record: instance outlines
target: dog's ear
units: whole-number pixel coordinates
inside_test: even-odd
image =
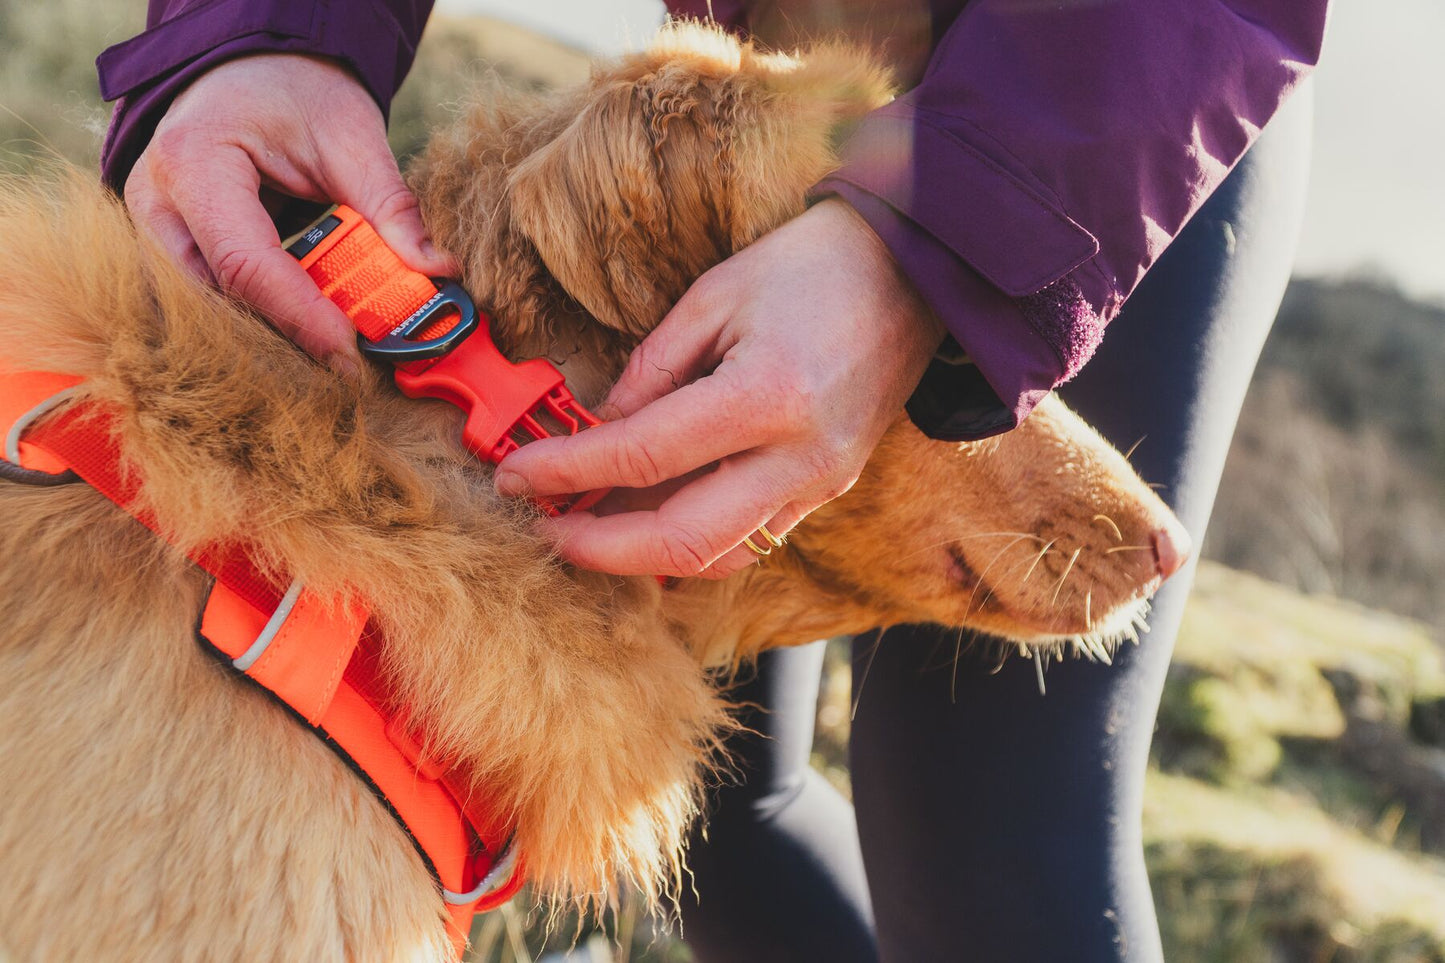
[[[512,227],[534,246],[546,267],[568,294],[604,325],[638,338],[647,335],[699,274],[801,211],[806,190],[837,164],[835,141],[843,127],[889,99],[888,74],[859,48],[826,44],[799,56],[763,53],[713,28],[683,23],[664,30],[647,53],[623,62],[615,71],[596,76],[573,119],[557,136],[517,165],[506,183]]]
[[[697,96],[698,77],[691,75],[692,94],[674,89],[666,75],[650,73],[631,78],[615,78],[591,92],[585,106],[559,136],[516,166],[507,184],[513,226],[533,243],[550,273],[599,323],[640,338],[652,329],[698,275],[731,252],[721,221],[723,210],[716,140],[698,124],[709,98]]]
[[[842,42],[818,42],[795,54],[765,54],[758,58],[768,72],[767,86],[774,92],[793,99],[802,107],[827,124],[830,137],[835,145],[841,143],[863,116],[891,101],[896,89],[891,72],[876,55],[863,47]]]
[[[753,86],[734,108],[734,146],[730,173],[732,242],[737,247],[745,246],[803,210],[803,197],[812,186],[838,166],[838,148],[867,113],[889,102],[893,90],[889,72],[862,48],[842,43],[823,43],[796,54],[756,53],[742,65]]]

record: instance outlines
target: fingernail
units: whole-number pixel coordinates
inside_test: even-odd
[[[511,497],[525,496],[530,493],[530,488],[524,478],[517,472],[499,468],[494,474],[494,486],[499,494]]]
[[[327,363],[336,374],[349,381],[358,381],[361,376],[360,362],[355,356],[343,351],[339,351],[330,355],[327,359]]]

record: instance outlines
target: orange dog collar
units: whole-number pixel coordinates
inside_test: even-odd
[[[401,391],[410,398],[435,398],[451,403],[467,413],[462,435],[465,446],[480,458],[496,464],[525,442],[553,436],[548,423],[570,435],[601,422],[573,399],[558,368],[540,357],[513,365],[502,356],[490,338],[488,319],[459,285],[449,281],[438,283],[407,267],[358,213],[342,204],[302,231],[287,248],[325,294],[346,313],[357,330],[362,353],[395,364],[394,379]],[[568,501],[541,504],[551,514],[594,505],[606,491],[585,493]]]

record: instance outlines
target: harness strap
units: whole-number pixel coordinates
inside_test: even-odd
[[[232,667],[266,689],[311,726],[361,776],[402,824],[440,886],[458,956],[464,949],[473,916],[506,902],[520,889],[525,875],[509,834],[471,793],[469,784],[437,759],[428,759],[408,733],[405,717],[392,711],[378,666],[379,641],[362,604],[330,604],[296,582],[282,591],[256,567],[243,547],[211,547],[189,554],[192,561],[215,578],[197,628],[200,639]],[[36,372],[4,373],[0,378],[0,431],[6,438],[5,460],[23,472],[51,476],[70,471],[159,535],[155,518],[136,506],[141,481],[135,472],[123,470],[111,415],[100,406],[76,399],[82,379],[71,375]]]

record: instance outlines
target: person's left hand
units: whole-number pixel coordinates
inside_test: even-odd
[[[672,482],[672,489],[656,509],[604,515],[577,511],[546,522],[564,558],[584,567],[619,574],[724,577],[757,560],[743,538],[765,548],[759,525],[781,536],[815,508],[850,489],[884,431],[894,421],[944,335],[944,329],[899,270],[890,253],[861,216],[842,200],[829,198],[704,274],[636,350],[604,406],[621,417],[574,436],[539,440],[508,456],[496,473],[496,488],[505,495],[555,496],[610,487],[649,488]]]

